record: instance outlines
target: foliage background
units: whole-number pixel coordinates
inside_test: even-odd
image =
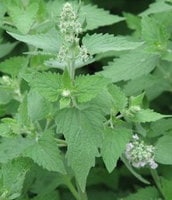
[[[153,194],[157,197],[157,192],[154,187],[147,187],[144,191],[145,185],[136,179],[124,166],[121,161],[119,162],[117,168],[110,174],[106,171],[103,163],[101,159],[97,158],[96,168],[91,169],[88,179],[88,185],[87,183],[88,190],[89,200],[99,199],[100,200],[113,200],[117,198],[116,193],[118,193],[118,196],[127,196],[128,194],[138,192],[131,196],[124,198],[126,200],[134,200],[136,199],[145,200],[149,194]],[[86,0],[83,2],[93,3],[98,5],[98,6],[110,11],[111,13],[116,14],[122,16],[124,12],[127,13],[132,13],[136,15],[141,12],[148,8],[149,4],[155,1],[141,0],[105,0]],[[151,99],[150,103],[150,107],[156,111],[163,114],[172,114],[172,104],[171,106],[172,93],[170,92],[164,91],[155,98]],[[121,22],[114,25],[103,27],[93,31],[89,31],[90,34],[94,32],[101,33],[111,33],[115,35],[126,35],[134,33],[127,26],[126,21]],[[60,185],[60,177],[52,173],[48,173],[40,168],[38,173],[38,169],[34,169],[39,175],[41,181],[40,183],[38,179],[29,195],[31,197],[35,196],[34,190],[39,192],[39,188],[43,188],[47,186],[47,181],[49,184],[49,179],[53,178],[56,182],[58,180]],[[86,73],[93,74],[98,71],[100,71],[112,58],[105,58],[98,61],[83,68],[78,70],[78,74],[81,73]],[[1,59],[0,61],[3,61],[8,58],[19,55],[26,51],[28,46],[23,43],[19,43],[14,49],[11,53]],[[65,186],[61,185],[60,188],[60,195],[63,200],[73,200],[73,197]],[[167,177],[172,175],[167,173],[172,169],[171,166],[161,166],[161,173]],[[148,170],[144,169],[139,172],[153,183],[153,181]],[[6,41],[14,42],[15,40],[6,33],[1,29],[2,34]]]

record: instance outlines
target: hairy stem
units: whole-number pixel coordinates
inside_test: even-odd
[[[81,200],[79,195],[76,189],[72,183],[69,177],[65,177],[65,183],[68,188],[76,200]]]
[[[151,174],[154,181],[159,191],[163,198],[164,196],[162,189],[161,182],[161,181],[159,176],[157,172],[158,171],[154,169],[150,169]]]
[[[78,183],[77,186],[79,196],[79,200],[88,200],[87,196],[86,191],[84,192],[82,191]]]

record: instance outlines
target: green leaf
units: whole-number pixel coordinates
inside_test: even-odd
[[[82,103],[83,102],[87,102],[94,98],[100,92],[105,88],[110,81],[101,76],[94,75],[90,76],[90,75],[85,76],[81,76],[81,75],[77,77],[75,81],[75,87],[77,92],[78,100],[78,101]]]
[[[8,195],[9,199],[14,199],[20,196],[22,191],[24,181],[26,173],[30,169],[31,165],[31,164],[30,160],[22,159],[24,158],[19,158],[2,165],[3,183],[3,189],[4,191],[8,191]]]
[[[162,13],[167,11],[171,11],[172,10],[172,6],[169,4],[167,4],[165,0],[158,1],[158,0],[157,1],[149,5],[149,8],[145,10],[145,11],[140,14],[142,16],[144,16],[157,13]]]
[[[27,65],[27,61],[28,62],[26,57],[18,56],[16,57],[11,57],[0,63],[0,71],[4,73],[8,74],[12,76],[17,76],[22,68]]]
[[[47,199],[56,200],[60,200],[60,195],[55,191],[52,192],[47,194],[41,195],[36,196],[38,197],[33,198],[33,200],[49,200]]]
[[[141,200],[150,199],[150,200],[157,199],[159,198],[159,194],[156,188],[154,187],[145,187],[147,188],[137,189],[139,190],[135,193],[131,194],[127,197],[123,198],[123,200],[139,200],[137,199]]]
[[[172,163],[172,156],[171,158],[172,152],[172,147],[171,149],[172,143],[172,136],[168,135],[161,137],[156,144],[155,149],[155,160],[160,163],[163,164],[171,165]]]
[[[165,49],[169,38],[169,33],[167,31],[165,26],[157,21],[156,19],[149,17],[145,16],[147,17],[143,17],[141,22],[142,30],[142,38],[150,45],[157,50],[164,50],[164,47]]]
[[[128,104],[128,100],[124,93],[123,92],[120,88],[121,87],[119,87],[115,85],[109,85],[108,88],[108,90],[112,98],[113,106],[115,108],[116,112],[122,111],[127,105]]]
[[[13,90],[10,88],[6,88],[2,86],[0,86],[0,104],[6,104],[10,102],[12,100],[13,96]]]
[[[89,100],[89,105],[95,107],[101,111],[106,115],[110,114],[112,106],[113,106],[113,102],[111,94],[109,92],[107,87],[105,88],[103,88],[95,98],[90,101]]]
[[[83,39],[82,41],[83,43],[87,48],[89,53],[92,55],[100,53],[102,53],[110,51],[121,51],[134,49],[142,45],[144,43],[140,42],[135,42],[129,41],[124,37],[119,36],[115,37],[114,35],[106,34],[97,34],[89,35],[87,34]]]
[[[143,93],[137,96],[131,96],[130,99],[130,103],[129,101],[130,106],[140,106],[141,107],[143,103],[143,98],[144,100],[145,93]]]
[[[61,84],[61,75],[54,73],[49,72],[46,72],[42,73],[36,73],[33,78],[33,80],[30,80],[31,87],[37,91],[44,97],[48,100],[53,102],[57,100],[62,91]]]
[[[124,91],[127,96],[136,95],[137,95],[143,91],[144,91],[150,88],[151,87],[155,87],[155,84],[159,83],[159,77],[155,76],[151,74],[147,74],[132,80],[128,82],[127,83],[124,87]]]
[[[35,91],[31,90],[28,94],[27,98],[28,104],[28,114],[30,118],[33,122],[39,120],[43,119],[45,117],[49,114],[50,106],[48,102],[41,96]]]
[[[172,133],[172,118],[168,118],[170,119],[161,119],[150,124],[152,125],[150,127],[151,131],[149,135],[153,136],[151,137],[156,137],[162,135],[166,135]]]
[[[58,147],[56,142],[53,136],[51,134],[53,133],[44,133],[41,138],[37,140],[39,141],[35,141],[33,145],[28,148],[23,152],[23,156],[31,158],[34,162],[46,169],[50,171],[60,172],[61,173],[65,173],[65,170],[61,155],[60,155]]]
[[[140,36],[141,29],[141,25],[140,21],[141,21],[139,17],[139,16],[129,13],[124,12],[123,14],[126,20],[126,22],[129,28],[133,30],[136,30],[137,31],[139,36]]]
[[[26,183],[30,189],[29,185],[30,185],[28,180],[31,179],[32,185],[32,192],[38,194],[43,197],[45,195],[57,189],[57,187],[63,184],[64,186],[65,182],[65,178],[63,178],[69,176],[67,175],[63,175],[59,173],[55,172],[51,172],[36,165],[35,164],[33,168],[32,166],[32,171],[28,174],[27,179],[28,183]],[[27,188],[26,186],[26,190],[27,192]],[[32,183],[33,180],[34,180],[34,183],[33,182]]]
[[[33,3],[29,5],[27,5],[24,9],[24,5],[22,8],[22,6],[18,7],[15,3],[10,3],[8,7],[8,12],[11,18],[14,23],[14,24],[20,32],[24,34],[28,33],[31,28],[32,25],[36,16],[37,12],[39,8],[39,7],[38,3]]]
[[[13,42],[13,43],[8,42],[6,43],[0,44],[0,58],[4,57],[5,56],[11,52],[15,47],[17,44],[17,42]]]
[[[33,144],[33,141],[27,138],[28,139],[26,139],[19,137],[16,137],[12,138],[5,138],[1,139],[0,148],[0,163],[4,163],[8,162],[8,161],[13,159],[19,157],[24,150],[25,149]]]
[[[8,137],[10,135],[11,131],[10,126],[6,123],[2,123],[1,121],[0,126],[0,136],[4,137]]]
[[[63,133],[68,145],[67,152],[66,156],[69,164],[72,168],[75,174],[75,176],[83,192],[85,189],[86,181],[90,168],[95,165],[95,157],[99,155],[98,149],[101,145],[102,141],[102,137],[103,123],[104,118],[100,112],[91,107],[80,110],[74,108],[64,109],[60,111],[57,115],[56,121],[59,133]]]
[[[101,73],[104,77],[112,79],[113,82],[116,82],[124,80],[124,81],[132,79],[134,79],[150,72],[155,68],[158,61],[158,56],[139,51],[140,50],[134,51],[133,49],[133,51],[127,54],[122,55],[120,58],[116,59],[107,66],[105,67],[103,72],[99,72],[100,75]]]
[[[86,20],[86,30],[92,30],[97,28],[101,26],[105,26],[110,25],[121,21],[125,18],[110,14],[109,11],[105,11],[104,9],[98,8],[96,7],[98,6],[87,4],[89,5],[82,5],[79,14],[79,19],[82,23],[83,22]]]
[[[25,127],[30,126],[30,121],[28,113],[28,107],[27,96],[25,96],[22,103],[20,104],[18,110],[17,117],[18,125],[19,123],[21,127],[25,126],[27,126]]]
[[[142,123],[155,121],[161,119],[165,117],[170,117],[167,115],[163,115],[159,113],[152,111],[154,110],[148,109],[143,109],[139,110],[138,112],[136,112],[134,117],[133,120],[137,122],[142,122]]]
[[[172,180],[165,179],[164,177],[161,177],[161,181],[162,189],[163,194],[166,200],[171,200],[172,194],[171,185],[172,187]]]
[[[108,169],[109,172],[112,172],[115,167],[120,156],[121,156],[124,151],[126,147],[126,145],[129,141],[132,134],[133,133],[129,130],[125,128],[116,128],[114,129],[109,128],[105,129],[103,144],[102,146],[101,153],[107,169]]]
[[[9,34],[13,37],[18,40],[26,43],[30,45],[32,45],[37,48],[42,49],[47,52],[53,53],[57,53],[61,45],[61,39],[59,33],[54,29],[50,29],[47,33],[43,33],[30,35],[22,35],[10,32],[6,32]]]

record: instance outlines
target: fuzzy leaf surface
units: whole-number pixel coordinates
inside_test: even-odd
[[[144,122],[142,123],[146,122],[150,122],[155,121],[161,119],[165,117],[168,117],[168,115],[163,115],[159,113],[152,111],[154,110],[148,109],[141,109],[140,111],[136,112],[135,117],[134,115],[134,120],[138,122]]]
[[[27,103],[28,110],[28,114],[31,120],[34,121],[39,120],[45,117],[47,116],[45,115],[48,115],[49,110],[50,106],[46,100],[46,99],[41,96],[40,94],[35,91],[30,91],[28,94],[27,98],[28,104]]]
[[[103,145],[102,146],[101,153],[107,169],[111,173],[116,166],[118,160],[121,155],[124,151],[126,147],[126,145],[129,141],[130,137],[132,133],[131,131],[125,128],[116,128],[114,129],[109,128],[105,129]]]
[[[12,3],[8,5],[8,12],[12,20],[19,31],[24,34],[28,33],[33,23],[36,16],[37,12],[39,8],[39,7],[38,3],[33,3],[24,8],[18,6]]]
[[[105,10],[94,5],[94,6],[89,4],[87,5],[82,5],[80,11],[79,15],[79,19],[82,23],[83,22],[86,20],[86,30],[92,30],[102,26],[105,26],[110,25],[121,21],[125,18],[119,16],[110,14],[109,11],[105,11]]]
[[[53,102],[57,100],[59,95],[60,95],[61,91],[61,76],[58,74],[49,72],[46,72],[42,73],[36,73],[30,83],[32,88],[36,90],[38,92],[44,97],[48,100]]]
[[[3,189],[8,191],[8,195],[10,199],[13,199],[19,197],[22,191],[24,181],[25,177],[25,176],[27,172],[30,168],[31,167],[31,163],[29,160],[21,158],[20,158],[9,162],[2,165],[3,183]]]
[[[16,56],[18,57],[11,57],[0,63],[0,71],[4,73],[6,73],[12,76],[17,76],[22,67],[26,65],[27,63],[27,58],[20,56]]]
[[[111,34],[97,34],[89,35],[87,34],[83,39],[83,43],[87,48],[89,53],[93,55],[95,54],[102,53],[110,51],[121,51],[134,49],[142,45],[144,43],[140,42],[136,42],[128,41],[125,37],[115,36]]]
[[[88,75],[86,76],[79,76],[76,78],[75,85],[78,97],[78,101],[81,102],[85,102],[89,101],[95,97],[109,82],[109,80],[104,78],[105,77],[94,75],[90,76]]]
[[[172,152],[172,147],[171,149],[172,143],[172,137],[171,135],[167,135],[162,137],[161,137],[156,144],[155,149],[155,160],[160,163],[163,164],[171,165],[172,163],[172,156],[171,158]]]
[[[57,53],[61,45],[61,39],[59,33],[54,29],[52,29],[46,33],[43,33],[31,35],[27,34],[28,35],[22,35],[10,32],[7,33],[11,35],[11,36],[15,38],[15,39],[28,44],[33,46],[37,48],[45,50],[47,52]]]
[[[102,142],[102,136],[103,122],[104,118],[100,112],[96,109],[90,107],[81,110],[74,108],[64,109],[59,112],[56,119],[58,130],[58,132],[63,133],[68,144],[67,157],[68,163],[72,168],[75,174],[77,180],[80,186],[83,191],[85,191],[86,181],[90,168],[95,165],[95,157],[99,155],[98,151],[98,147],[100,147]]]
[[[62,173],[65,173],[65,171],[62,159],[59,152],[58,147],[56,142],[51,134],[45,134],[37,141],[35,141],[35,143],[24,151],[23,156],[31,158],[34,162],[46,169],[50,171],[54,171]]]
[[[146,197],[150,197],[150,199],[158,199],[159,197],[159,195],[157,189],[154,187],[145,187],[147,188],[137,189],[139,190],[135,193],[133,193],[122,199],[127,200],[136,200],[140,199],[138,200],[144,200],[148,198]]]
[[[109,85],[108,88],[108,90],[112,98],[113,106],[115,108],[116,112],[122,111],[127,105],[128,104],[128,100],[126,96],[125,97],[125,93],[120,89],[121,88],[115,85]]]
[[[8,161],[13,159],[19,157],[24,150],[33,144],[33,141],[29,139],[25,139],[21,137],[18,137],[14,138],[7,138],[1,139],[0,148],[0,163],[4,163],[8,162]]]
[[[158,57],[155,55],[150,54],[134,50],[130,53],[122,55],[120,58],[116,59],[107,66],[105,67],[103,72],[100,72],[104,77],[111,78],[113,82],[116,82],[124,80],[124,81],[132,79],[134,79],[150,72],[155,68],[158,60]]]
[[[167,42],[169,38],[169,34],[166,29],[166,27],[162,24],[159,23],[156,19],[146,16],[147,17],[143,17],[141,22],[142,30],[142,38],[152,47],[158,50],[160,49],[166,48]]]
[[[167,4],[165,0],[161,0],[163,1],[157,1],[149,5],[149,8],[145,10],[145,11],[140,14],[142,16],[144,16],[152,14],[159,13],[163,12],[170,11],[172,10],[172,6],[169,4]]]

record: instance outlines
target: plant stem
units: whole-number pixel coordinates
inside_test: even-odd
[[[77,186],[79,196],[79,200],[88,200],[87,196],[86,191],[84,192],[82,191],[78,183]]]
[[[79,195],[76,189],[69,178],[70,177],[66,177],[64,178],[65,182],[65,183],[68,188],[72,194],[75,198],[77,200],[81,200]]]
[[[154,169],[150,169],[151,174],[156,185],[159,191],[163,198],[164,197],[165,198],[162,190],[161,181],[159,176],[157,172],[158,171]]]

